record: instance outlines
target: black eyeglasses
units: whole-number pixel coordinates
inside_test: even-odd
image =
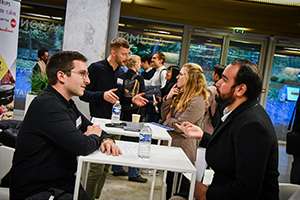
[[[83,79],[84,79],[89,76],[89,72],[87,71],[63,71],[64,73],[68,72],[73,73],[71,72],[76,73],[78,73],[82,78]]]

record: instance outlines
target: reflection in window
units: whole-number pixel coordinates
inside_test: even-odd
[[[193,35],[192,34],[189,51],[188,62],[191,62],[199,64],[202,68],[206,78],[206,80],[209,84],[213,84],[212,80],[213,66],[220,63],[222,39],[218,39],[216,38]]]
[[[137,55],[141,55],[145,54],[151,56],[152,56],[154,52],[159,51],[164,53],[166,57],[165,66],[174,65],[178,65],[180,56],[182,36],[183,32],[183,26],[168,24],[160,23],[147,20],[143,20],[121,17],[119,23],[118,36],[123,38],[127,40],[130,44],[130,49],[133,54]]]
[[[274,125],[276,132],[278,140],[285,140],[287,127],[291,118],[295,104],[297,100],[299,92],[300,85],[298,76],[300,72],[300,49],[287,47],[277,46],[275,51],[273,64],[271,74],[266,107],[266,110],[270,117]]]
[[[252,42],[239,41],[235,41],[231,40],[229,46],[227,61],[227,65],[231,63],[233,60],[242,59],[246,59],[250,60],[257,65],[258,65],[259,58],[260,54],[261,44],[251,43]]]

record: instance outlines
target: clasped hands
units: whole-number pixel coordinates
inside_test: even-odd
[[[108,155],[118,156],[123,154],[122,153],[118,146],[115,144],[113,140],[106,140],[101,144],[100,148],[102,153],[104,153],[106,151]],[[87,131],[84,133],[87,137],[88,136],[91,134],[97,134],[100,138],[102,134],[102,130],[99,125],[92,125],[87,127]]]

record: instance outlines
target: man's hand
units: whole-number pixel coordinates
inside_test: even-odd
[[[99,136],[100,137],[102,133],[102,130],[99,125],[95,125],[95,124],[91,126],[89,126],[88,125],[87,130],[84,134],[87,136],[89,136],[91,134],[95,134]]]
[[[114,104],[119,100],[119,98],[114,92],[118,90],[119,89],[115,88],[110,90],[109,90],[105,92],[104,93],[103,97],[106,101],[111,103]]]
[[[188,122],[183,122],[181,125],[177,124],[175,124],[178,128],[184,132],[187,136],[200,140],[201,140],[203,136],[203,132],[200,127],[194,125]]]
[[[104,153],[106,150],[108,155],[112,154],[113,156],[117,156],[122,155],[122,153],[118,146],[111,140],[106,140],[101,144],[100,148],[102,153]]]
[[[145,93],[141,93],[137,95],[132,98],[132,102],[137,105],[140,106],[145,106],[148,102],[148,100],[147,99],[142,97],[144,94],[145,96]]]
[[[208,187],[202,183],[197,180],[196,181],[194,195],[194,197],[198,200],[206,200],[206,193],[208,189]]]

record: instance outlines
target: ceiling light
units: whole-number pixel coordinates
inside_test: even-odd
[[[275,4],[283,5],[292,6],[300,6],[300,0],[246,0],[249,1],[262,3]]]
[[[22,12],[22,14],[24,14],[28,16],[28,15],[31,16],[44,18],[58,20],[63,20],[63,18],[62,17],[58,17],[45,15],[33,13]]]
[[[24,8],[30,9],[34,9],[34,7],[32,6],[30,6],[22,4],[21,7]]]
[[[124,27],[125,25],[126,24],[119,23],[118,26]]]
[[[142,29],[146,32],[158,33],[170,35],[170,32],[166,31],[157,30],[149,29]]]
[[[33,13],[29,13],[23,12],[23,14],[24,14],[37,17],[47,18],[51,18],[51,17],[47,15],[37,14]]]
[[[288,56],[280,54],[274,54],[274,57],[288,57]]]
[[[286,49],[293,51],[300,51],[300,49],[299,48],[295,48],[285,47],[283,48]]]
[[[157,31],[157,32],[162,34],[166,34],[170,35],[170,32],[164,31]]]
[[[63,18],[61,17],[57,17],[51,16],[52,19],[59,20],[63,20]]]
[[[122,3],[130,3],[134,0],[121,0]]]

